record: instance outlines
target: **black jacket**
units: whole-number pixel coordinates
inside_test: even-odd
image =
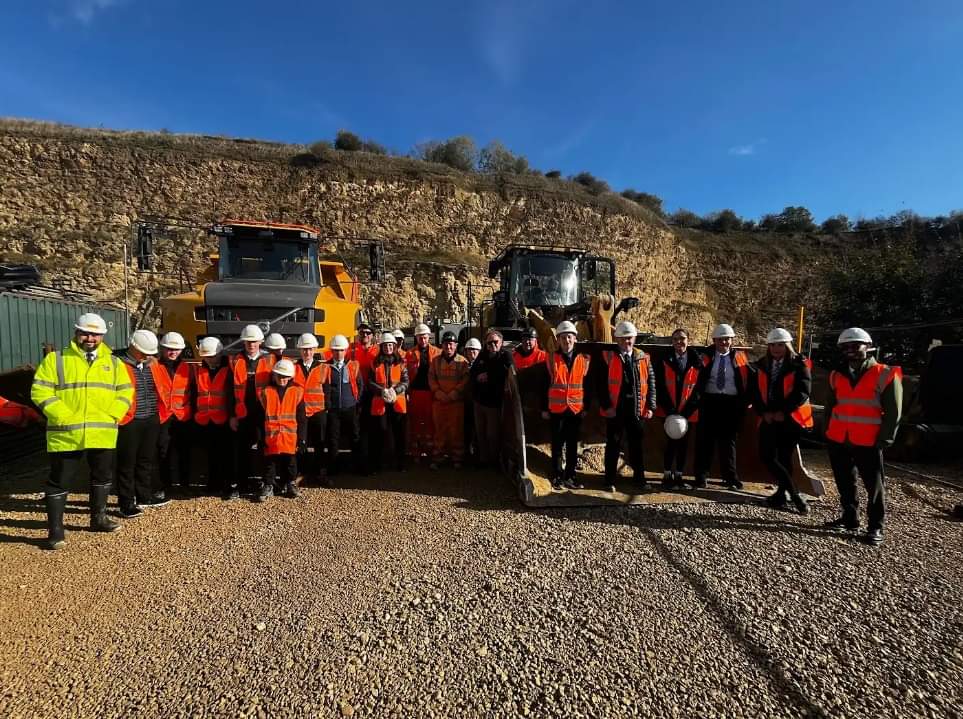
[[[770,361],[768,355],[753,363],[752,402],[756,411],[760,416],[765,412],[784,412],[787,416],[809,400],[812,382],[811,371],[807,365],[803,356],[797,354],[794,358],[785,357],[774,383],[770,377]],[[762,396],[759,385],[759,375],[765,375],[769,380],[768,397]],[[784,396],[784,378],[790,374],[794,374],[793,387],[788,396]]]
[[[731,362],[735,370],[734,376],[737,393],[736,397],[744,407],[748,407],[752,400],[752,389],[755,379],[753,374],[754,370],[753,366],[749,363],[746,357],[748,370],[747,375],[747,382],[743,383],[742,374]],[[716,354],[715,348],[711,347],[703,353],[703,365],[697,386],[697,390],[701,398],[705,396],[705,391],[711,375],[711,370]],[[732,349],[730,354],[734,359],[737,352],[745,356],[743,351]]]
[[[632,359],[633,395],[637,397],[643,380],[647,385],[646,408],[654,412],[657,405],[657,383],[654,365],[655,361],[651,355],[646,355],[641,350],[633,349]],[[604,366],[601,370],[595,373],[600,407],[604,409],[611,409],[611,399],[608,384],[608,366]],[[640,376],[641,361],[644,356],[648,357],[648,369],[645,379]],[[621,370],[622,361],[619,352],[615,352],[611,362],[618,362]],[[636,410],[638,405],[637,401],[633,403]]]
[[[686,373],[694,366],[697,372],[696,386],[693,390],[681,413],[676,403],[672,400],[667,383],[667,369],[671,368],[675,373],[675,398],[681,398],[685,377],[685,373],[679,373],[674,362],[675,351],[670,349],[668,355],[664,356],[656,362],[657,398],[658,406],[664,411],[666,415],[679,414],[688,419],[698,410],[700,395],[699,385],[703,368],[702,357],[696,349],[690,348],[686,351],[687,364]]]
[[[503,348],[494,355],[489,355],[487,351],[483,351],[472,365],[469,372],[469,382],[471,394],[474,401],[483,406],[491,408],[498,408],[502,406],[505,382],[507,378],[509,368],[513,365],[511,354],[508,350]],[[483,373],[487,373],[487,382],[478,382],[478,376]]]

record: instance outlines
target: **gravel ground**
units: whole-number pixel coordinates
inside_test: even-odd
[[[18,493],[0,502],[0,717],[66,716],[531,716],[936,717],[963,716],[963,525],[945,514],[963,492],[894,477],[890,483],[891,513],[885,544],[877,550],[817,529],[836,512],[835,498],[817,504],[807,519],[750,505],[699,504],[524,512],[506,482],[482,473],[410,473],[328,490],[310,488],[300,500],[275,499],[264,505],[188,499],[148,513],[109,537],[86,532],[86,509],[79,494],[70,496],[67,549],[51,554],[35,546],[44,533],[39,495]],[[826,476],[819,452],[807,454],[807,463]]]

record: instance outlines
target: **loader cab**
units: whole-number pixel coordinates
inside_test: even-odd
[[[320,285],[317,235],[305,229],[297,228],[269,228],[238,225],[221,225],[215,227],[213,234],[218,237],[219,250],[218,267],[218,280],[224,282],[272,281],[313,286]]]

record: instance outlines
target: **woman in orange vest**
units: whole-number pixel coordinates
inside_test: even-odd
[[[390,434],[392,440],[395,463],[398,471],[405,472],[405,424],[407,409],[407,399],[406,395],[409,379],[404,359],[397,354],[395,336],[387,331],[381,338],[379,355],[375,358],[369,371],[368,389],[371,394],[372,468],[373,472],[381,472],[385,445]]]
[[[165,492],[171,492],[175,485],[175,474],[180,491],[187,493],[191,483],[191,453],[193,441],[193,425],[190,421],[191,415],[191,402],[192,372],[190,366],[182,357],[186,344],[182,335],[176,332],[167,332],[160,340],[159,371],[158,392],[160,429],[158,443],[161,485]]]
[[[295,372],[294,383],[303,390],[305,411],[307,419],[307,446],[313,448],[313,461],[308,462],[308,454],[302,454],[303,465],[302,474],[310,474],[323,484],[327,484],[327,468],[325,450],[326,427],[327,415],[324,388],[330,373],[330,368],[316,353],[320,343],[312,333],[305,333],[300,336],[297,342],[300,358],[295,364]]]
[[[240,497],[234,467],[234,443],[229,421],[233,415],[234,399],[233,370],[226,356],[222,354],[222,344],[217,337],[206,337],[199,342],[198,353],[202,362],[193,369],[193,403],[192,412],[199,446],[207,456],[206,488],[209,494],[213,495],[219,492],[226,502]]]
[[[307,419],[305,409],[304,390],[294,383],[295,371],[294,363],[285,358],[277,361],[272,369],[270,384],[261,390],[259,398],[264,410],[264,433],[263,450],[265,458],[264,477],[254,495],[254,502],[265,502],[274,492],[275,477],[280,477],[285,497],[294,498],[299,496],[295,481],[297,474],[296,456],[305,444]]]
[[[777,483],[777,490],[765,501],[771,508],[786,508],[788,498],[799,513],[804,515],[809,513],[809,506],[792,484],[793,461],[798,451],[800,433],[804,429],[811,429],[813,425],[812,410],[809,400],[811,388],[811,365],[808,359],[792,350],[792,335],[784,328],[775,328],[767,336],[768,353],[754,364],[756,380],[754,386],[753,405],[760,418],[759,433],[760,458]]]
[[[576,352],[576,328],[571,322],[563,321],[556,329],[558,350],[548,355],[546,361],[549,377],[549,389],[543,405],[542,418],[551,421],[552,473],[551,481],[553,489],[577,489],[583,486],[576,482],[576,467],[578,456],[578,444],[582,419],[585,415],[588,402],[590,361],[588,356]],[[565,459],[563,468],[563,450]]]
[[[689,439],[693,424],[697,423],[699,399],[698,384],[702,363],[698,352],[688,346],[689,336],[687,330],[680,328],[671,333],[672,351],[657,364],[657,417],[679,415],[687,421],[687,431],[676,440],[666,434],[663,461],[663,488],[684,487],[683,479],[687,460]]]
[[[405,355],[405,359],[409,382],[407,393],[408,412],[407,423],[407,449],[409,456],[417,463],[423,457],[431,457],[435,431],[433,416],[433,394],[429,384],[429,373],[431,362],[440,355],[441,350],[430,343],[430,328],[425,324],[418,324],[415,329],[415,344]]]
[[[868,525],[864,541],[872,546],[882,544],[885,512],[883,449],[894,444],[901,416],[902,396],[902,368],[881,364],[868,354],[873,341],[869,334],[859,327],[845,329],[837,339],[844,359],[831,373],[829,379],[830,391],[825,405],[826,427],[825,432],[830,460],[842,507],[842,516],[828,523],[826,528],[855,532],[859,527],[858,504],[854,475],[858,472],[867,491]]]

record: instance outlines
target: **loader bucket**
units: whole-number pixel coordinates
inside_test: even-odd
[[[616,492],[605,490],[602,457],[606,434],[605,418],[601,416],[596,401],[589,407],[582,426],[581,443],[583,450],[578,480],[586,489],[553,491],[550,482],[550,437],[549,422],[541,418],[541,402],[548,385],[548,373],[545,365],[537,365],[518,372],[510,371],[503,407],[503,470],[517,482],[521,501],[531,507],[555,507],[709,501],[730,502],[753,502],[772,491],[773,479],[760,460],[758,446],[758,419],[753,411],[746,412],[737,441],[737,464],[739,476],[745,486],[743,490],[728,490],[712,480],[719,476],[717,462],[713,460],[708,488],[681,492],[662,492],[659,484],[666,438],[662,418],[647,419],[644,435],[644,459],[647,478],[656,489],[640,490],[633,485],[630,476],[622,476],[615,486]],[[793,471],[793,483],[800,492],[813,497],[824,495],[823,483],[807,471],[797,449]],[[598,343],[579,343],[578,348],[594,358],[615,346]],[[695,439],[690,437],[686,477],[692,478]],[[590,371],[600,371],[604,364],[596,361]],[[689,432],[697,432],[695,424]]]

